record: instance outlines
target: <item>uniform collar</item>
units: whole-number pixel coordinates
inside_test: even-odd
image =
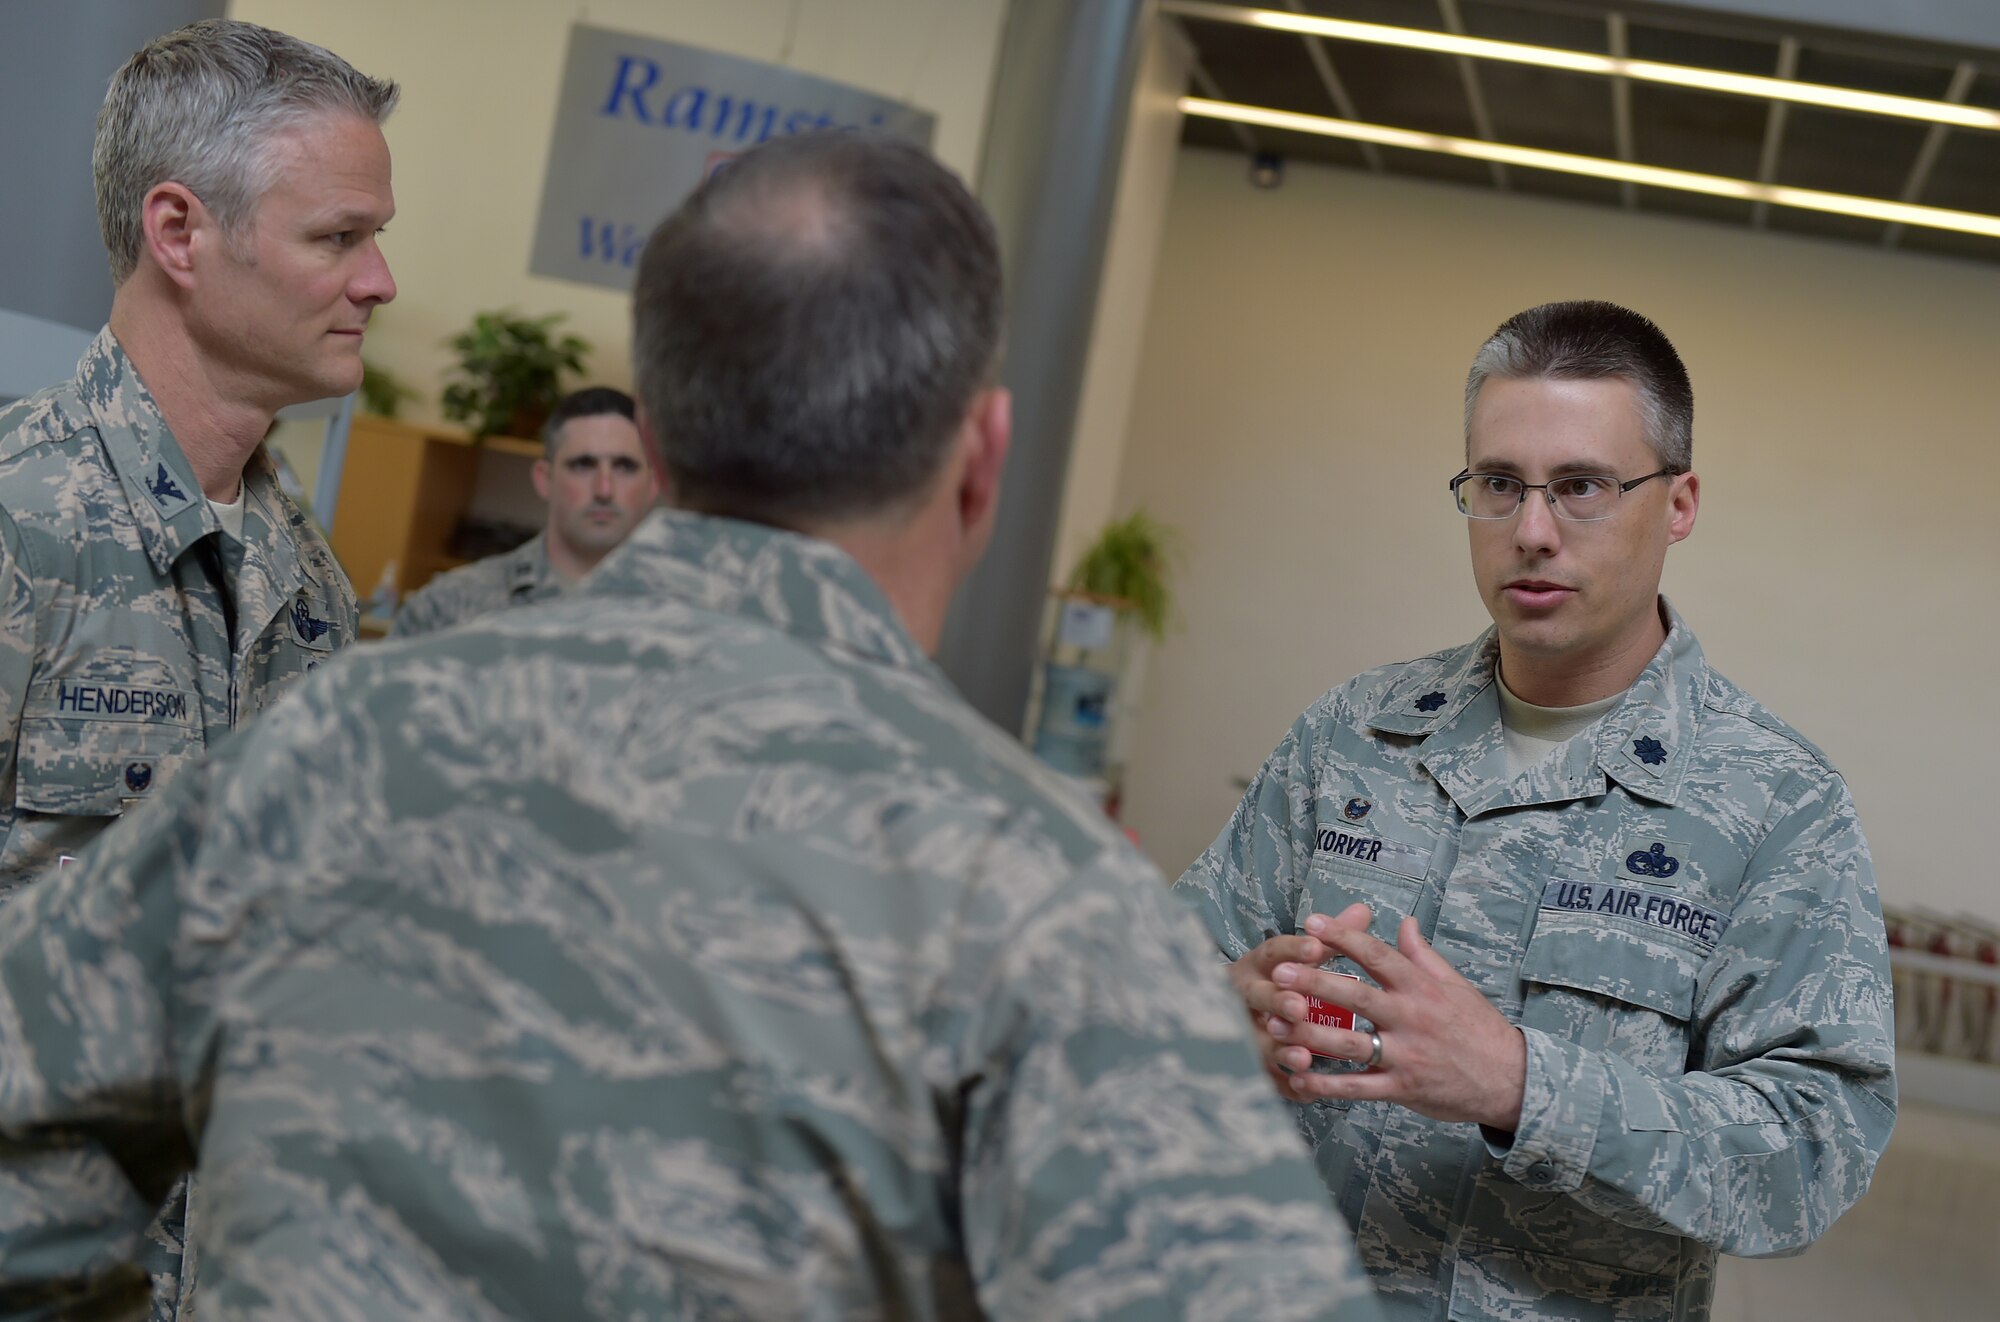
[[[237,592],[239,612],[263,626],[281,611],[288,613],[293,631],[302,644],[315,650],[330,650],[334,644],[328,625],[328,608],[335,596],[320,579],[327,576],[328,565],[305,548],[319,545],[303,515],[281,489],[272,460],[260,446],[243,471],[245,510],[243,566]]]
[[[1364,715],[1371,729],[1422,739],[1421,762],[1469,816],[1499,808],[1568,801],[1602,792],[1607,778],[1635,794],[1666,805],[1677,802],[1694,734],[1705,664],[1697,639],[1663,597],[1661,601],[1669,636],[1618,705],[1564,746],[1564,755],[1510,781],[1504,774],[1505,756],[1495,673],[1498,657],[1497,631],[1491,628],[1471,645],[1409,663]]]
[[[108,325],[87,348],[78,366],[74,387],[90,423],[98,433],[110,463],[126,493],[140,538],[156,571],[165,575],[180,555],[209,533],[220,531],[220,522],[211,509],[177,440],[173,437],[156,403]]]
[[[1695,736],[1708,669],[1696,636],[1663,596],[1661,602],[1669,636],[1620,704],[1605,716],[1599,725],[1595,753],[1604,773],[1631,792],[1670,806],[1677,803]]]
[[[580,589],[584,595],[667,598],[769,624],[798,638],[824,642],[895,667],[942,675],[903,626],[886,596],[856,561],[831,543],[767,526],[661,508],[649,514],[619,548],[605,558]]]
[[[535,535],[512,552],[509,556],[506,568],[506,585],[510,596],[534,592],[552,579],[554,572],[547,551],[545,531]]]

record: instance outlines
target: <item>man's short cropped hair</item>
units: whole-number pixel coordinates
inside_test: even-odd
[[[1472,416],[1480,390],[1488,378],[1582,380],[1621,378],[1630,381],[1637,391],[1647,438],[1663,468],[1677,473],[1690,471],[1692,456],[1693,395],[1687,371],[1670,341],[1652,320],[1619,305],[1602,301],[1552,302],[1514,315],[1498,327],[1477,352],[1465,388],[1465,423],[1469,445]]]
[[[230,237],[242,235],[271,181],[273,137],[319,113],[344,113],[379,123],[393,110],[399,94],[395,82],[368,78],[325,49],[250,22],[207,18],[155,39],[129,58],[113,77],[97,119],[93,164],[97,209],[114,282],[122,285],[136,267],[143,239],[142,202],[152,187],[172,180],[196,194]]]
[[[550,413],[541,430],[545,456],[553,461],[559,447],[562,430],[567,423],[578,418],[613,414],[635,421],[636,409],[634,398],[622,391],[612,387],[594,386],[574,391],[560,399]]]
[[[652,234],[640,261],[634,293],[635,376],[677,503],[691,509],[783,525],[848,519],[884,511],[917,494],[933,479],[972,400],[994,373],[1002,324],[1001,266],[997,237],[984,210],[953,174],[913,143],[863,132],[835,131],[774,140],[740,157],[710,179]]]

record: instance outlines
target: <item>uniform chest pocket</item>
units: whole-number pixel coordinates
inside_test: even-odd
[[[1321,858],[1313,865],[1295,917],[1295,931],[1303,932],[1306,915],[1316,912],[1332,917],[1356,902],[1367,904],[1371,909],[1370,934],[1393,946],[1401,919],[1414,912],[1423,888],[1423,878],[1400,875],[1377,867],[1338,858]],[[1348,973],[1357,971],[1343,958],[1331,966]]]
[[[1519,968],[1525,987],[1522,1023],[1594,1050],[1612,1051],[1652,1070],[1679,1072],[1687,1065],[1689,1030],[1706,949],[1678,935],[1645,930],[1611,917],[1542,909]]]
[[[1293,930],[1303,934],[1307,915],[1317,912],[1332,918],[1356,902],[1367,904],[1371,911],[1369,932],[1392,946],[1402,917],[1413,913],[1423,890],[1423,881],[1349,859],[1322,855],[1315,861],[1299,899]],[[1328,1176],[1330,1189],[1342,1187],[1353,1159],[1348,1144],[1337,1142],[1314,1146],[1321,1154],[1323,1176]],[[1372,982],[1358,964],[1345,956],[1339,956],[1320,967],[1335,972],[1359,976]],[[1323,1117],[1346,1111],[1351,1103],[1342,1099],[1322,1099],[1311,1104],[1309,1110]],[[1314,1070],[1345,1070],[1357,1067],[1318,1059]],[[1330,1154],[1339,1168],[1338,1172],[1324,1165]]]
[[[185,726],[106,720],[31,717],[23,721],[19,740],[15,800],[18,810],[52,816],[115,817],[131,802],[151,797],[183,767],[197,757],[202,749],[196,732]]]

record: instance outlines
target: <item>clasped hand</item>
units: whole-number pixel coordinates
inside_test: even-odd
[[[1260,1053],[1282,1095],[1299,1102],[1334,1099],[1389,1101],[1442,1121],[1472,1121],[1509,1134],[1518,1126],[1526,1075],[1526,1051],[1523,1036],[1487,999],[1424,941],[1414,918],[1403,918],[1395,948],[1368,934],[1369,907],[1356,903],[1334,917],[1310,914],[1303,935],[1270,937],[1233,964],[1230,975],[1250,1012]],[[1359,1062],[1368,1060],[1374,1047],[1369,1034],[1309,1022],[1306,996],[1346,1008],[1372,1025],[1382,1042],[1381,1065],[1364,1071],[1312,1073],[1311,1052]],[[1346,955],[1374,984],[1322,971],[1318,965]]]

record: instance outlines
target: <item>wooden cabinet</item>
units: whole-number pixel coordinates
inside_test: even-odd
[[[483,450],[538,459],[543,451],[538,442],[506,437],[489,437],[475,445],[467,431],[445,426],[421,426],[365,414],[352,419],[330,541],[358,595],[365,599],[380,581],[385,567],[393,562],[398,596],[406,596],[441,571],[463,563],[450,549],[454,534],[469,507]]]

